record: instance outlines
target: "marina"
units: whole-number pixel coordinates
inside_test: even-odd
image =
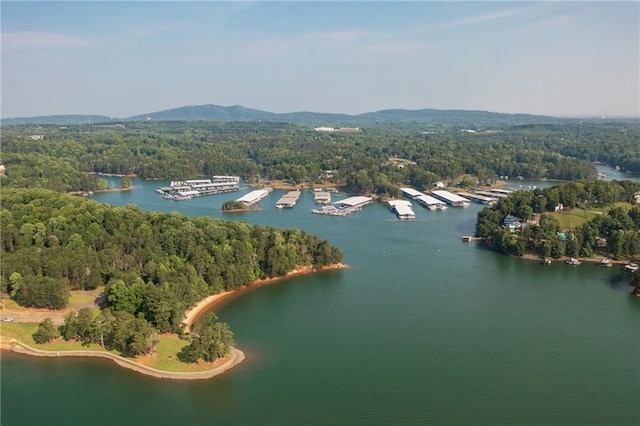
[[[390,200],[388,202],[390,210],[394,212],[400,220],[413,220],[416,216],[412,208],[412,204],[408,201],[404,200]]]
[[[454,193],[444,190],[435,190],[430,193],[434,197],[441,200],[454,207],[467,207],[471,204],[469,200]]]
[[[279,199],[279,200],[276,204],[276,208],[291,208],[295,206],[300,196],[301,192],[299,190],[295,191],[290,191]]]
[[[239,191],[240,178],[237,176],[214,176],[210,179],[202,179],[179,181],[171,181],[170,186],[157,188],[156,192],[162,195],[166,199],[181,201],[185,200],[189,200],[195,197],[206,195],[212,195],[222,193]]]
[[[273,188],[268,187],[259,190],[255,190],[248,193],[237,199],[236,201],[242,202],[249,206],[253,205],[257,203],[263,199],[273,191]]]

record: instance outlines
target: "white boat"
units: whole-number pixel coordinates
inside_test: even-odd
[[[602,258],[599,264],[601,266],[609,268],[612,267],[612,264],[610,259],[606,258]]]
[[[633,263],[628,263],[630,264],[626,264],[624,267],[625,270],[631,272],[635,272],[640,268],[637,264]]]
[[[570,259],[566,261],[567,264],[575,266],[580,265],[581,263],[578,259],[574,258],[570,258]]]

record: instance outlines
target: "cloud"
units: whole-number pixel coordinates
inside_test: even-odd
[[[424,50],[430,47],[430,43],[426,42],[414,41],[409,40],[407,41],[403,41],[387,42],[383,43],[375,44],[368,46],[363,49],[365,52],[384,53],[413,53],[419,51]]]
[[[466,26],[481,23],[483,23],[510,18],[522,14],[523,10],[513,9],[505,9],[487,13],[479,14],[453,21],[443,23],[438,25],[439,28],[454,28]]]
[[[574,28],[576,23],[576,18],[573,16],[565,14],[561,15],[552,16],[548,18],[537,21],[528,26],[528,29],[533,31],[542,32],[554,30],[565,30]]]
[[[2,48],[3,52],[34,50],[51,49],[88,46],[92,44],[91,40],[58,33],[44,32],[10,32],[2,32]]]

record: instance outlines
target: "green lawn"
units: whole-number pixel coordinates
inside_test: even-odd
[[[94,302],[96,298],[94,295],[90,294],[71,294],[69,298],[69,304],[81,304],[90,303]]]
[[[33,340],[32,336],[37,330],[39,324],[33,323],[7,322],[2,322],[0,325],[0,334],[4,340],[11,339],[15,339],[37,349],[55,352],[60,352],[72,350],[88,350],[109,352],[115,354],[120,354],[116,351],[107,351],[97,344],[92,344],[88,346],[83,346],[80,342],[72,341],[65,341],[61,339],[45,344],[36,344]],[[210,364],[190,364],[184,363],[178,360],[177,355],[183,347],[190,342],[182,340],[175,335],[160,335],[158,338],[158,343],[155,348],[155,355],[148,358],[144,365],[161,370],[177,372],[194,372],[207,370],[212,368]]]
[[[586,211],[578,209],[574,209],[570,212],[548,213],[559,221],[561,229],[565,231],[579,226],[594,218],[598,213],[590,211]]]

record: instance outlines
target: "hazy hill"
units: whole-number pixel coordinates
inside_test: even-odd
[[[122,121],[253,121],[282,122],[300,125],[338,127],[366,127],[391,126],[416,127],[445,124],[457,127],[493,127],[549,123],[555,123],[568,120],[547,116],[523,114],[508,114],[483,111],[423,109],[419,110],[391,109],[355,115],[307,112],[275,113],[238,106],[199,105],[183,107],[116,119]],[[99,123],[113,121],[110,117],[98,115],[59,115],[54,116],[23,118],[10,118],[2,120],[2,124],[72,124]]]
[[[67,115],[53,115],[49,116],[27,117],[5,118],[0,121],[2,125],[38,124],[74,125],[81,124],[88,124],[108,122],[112,121],[112,118],[104,115],[78,115],[71,114]]]

